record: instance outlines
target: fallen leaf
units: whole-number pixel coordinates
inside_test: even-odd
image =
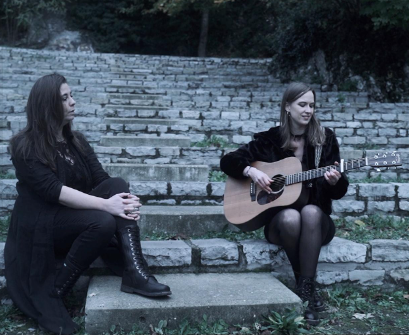
[[[403,295],[404,300],[405,299],[409,299],[409,294],[405,294],[407,295]]]
[[[90,297],[92,297],[98,295],[95,293],[91,293],[87,296]]]
[[[364,314],[360,313],[356,313],[352,316],[355,318],[360,320],[372,318],[375,317],[370,313]]]
[[[364,222],[361,220],[355,220],[354,223],[362,227],[366,225],[365,222]]]

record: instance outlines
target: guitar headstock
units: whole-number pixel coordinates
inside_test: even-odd
[[[375,168],[386,167],[393,167],[400,166],[402,165],[401,158],[400,154],[394,151],[392,152],[388,152],[378,153],[376,154],[372,157],[366,157],[367,163],[366,165],[368,165]]]

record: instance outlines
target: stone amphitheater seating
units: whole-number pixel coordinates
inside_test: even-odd
[[[222,207],[224,183],[209,181],[209,172],[218,169],[219,160],[231,147],[201,147],[194,145],[216,136],[223,139],[233,147],[248,142],[254,133],[278,124],[281,96],[285,85],[268,73],[269,59],[233,59],[103,54],[91,54],[15,49],[0,47],[0,171],[4,174],[13,170],[7,146],[9,138],[25,126],[25,104],[32,85],[42,75],[57,72],[66,76],[77,102],[75,128],[85,134],[93,146],[102,164],[112,176],[120,176],[129,181],[132,192],[139,195],[143,200],[141,227],[144,234],[162,233],[200,236],[209,231],[220,231],[227,226]],[[376,184],[352,183],[347,195],[341,200],[334,202],[334,214],[341,217],[377,213],[401,216],[406,216],[409,210],[409,186],[401,181],[409,178],[409,104],[373,103],[365,92],[321,92],[317,86],[318,112],[322,124],[335,130],[345,159],[361,157],[364,148],[369,156],[379,150],[400,150],[402,157],[403,167],[382,172],[382,178],[394,182]],[[114,278],[106,281],[96,278],[90,287],[102,299],[106,299],[112,320],[118,317],[122,304],[115,305],[117,297],[112,288],[118,286]],[[279,309],[285,306],[299,306],[299,302],[278,282],[276,289],[282,291],[286,298],[265,300],[240,319],[225,317],[232,322],[251,321],[254,313],[264,311],[267,305],[274,304]],[[11,213],[16,195],[15,179],[0,179],[1,200],[0,217],[6,217]],[[89,299],[87,324],[89,333],[100,333],[106,325],[96,315],[101,315],[101,299],[94,306]],[[231,280],[222,277],[186,275],[186,283]],[[375,170],[363,169],[349,174],[356,181],[379,175]],[[119,296],[127,306],[144,304],[140,297]],[[176,309],[183,305],[183,288],[175,284],[175,291],[182,300],[172,300]],[[146,318],[146,313],[133,309],[125,314],[140,320]],[[219,305],[214,307],[215,315],[228,313]],[[231,311],[231,315],[241,312],[248,307],[237,304],[239,309]],[[177,283],[179,274],[172,274],[169,281]],[[172,309],[166,318],[180,317]],[[165,308],[163,302],[148,308]],[[261,290],[258,297],[273,294]],[[192,305],[190,310],[197,309],[201,314],[205,310]],[[129,328],[129,321],[121,321],[122,326]],[[264,277],[265,284],[274,279]],[[187,306],[183,313],[190,314]]]

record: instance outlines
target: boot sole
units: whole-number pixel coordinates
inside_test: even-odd
[[[138,294],[143,296],[152,297],[156,297],[167,296],[172,294],[171,291],[153,292],[148,292],[144,291],[131,287],[125,285],[121,285],[121,291],[128,293],[133,293]]]

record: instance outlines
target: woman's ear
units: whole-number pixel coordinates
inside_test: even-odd
[[[290,112],[290,104],[288,103],[286,103],[285,107],[285,111],[288,112]]]

